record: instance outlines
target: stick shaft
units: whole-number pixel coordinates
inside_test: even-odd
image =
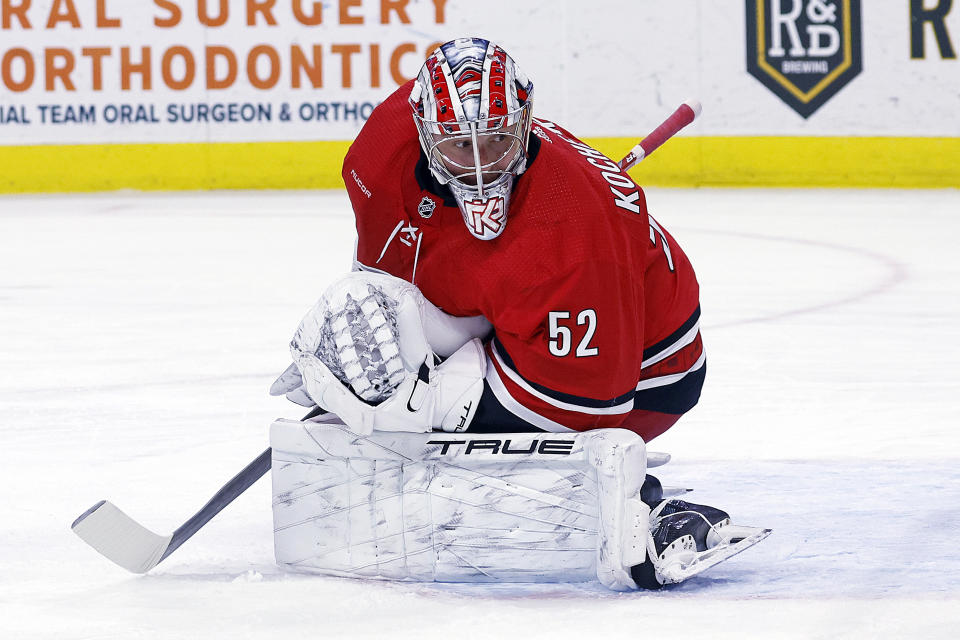
[[[701,111],[700,103],[693,99],[682,104],[662,123],[631,150],[619,163],[621,169],[627,170],[634,166],[652,153],[682,129],[694,121],[699,115]]]
[[[271,448],[268,448],[229,481],[193,516],[189,519],[173,533],[170,543],[160,558],[158,562],[166,558],[215,516],[263,476],[271,467]]]
[[[174,532],[168,546],[157,562],[161,561],[166,558],[215,516],[244,492],[271,469],[272,459],[272,451],[269,447],[222,487],[201,509]],[[300,420],[304,421],[326,412],[317,405]]]

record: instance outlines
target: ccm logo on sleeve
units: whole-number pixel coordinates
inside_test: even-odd
[[[448,440],[428,441],[427,445],[442,445],[440,455],[448,455],[451,446],[458,445],[465,445],[463,455],[470,455],[475,451],[483,453],[506,455],[514,454],[523,455],[537,454],[556,455],[571,455],[574,441],[546,439],[542,440],[533,439],[527,447],[512,448],[512,442],[509,438],[505,440],[493,439],[478,439],[469,441],[459,440]]]

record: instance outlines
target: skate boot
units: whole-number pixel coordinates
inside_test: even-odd
[[[644,483],[641,487],[641,500],[653,510],[663,499],[663,488],[661,483],[658,478],[649,474],[646,474]]]
[[[632,568],[631,575],[639,587],[645,589],[659,589],[665,584],[680,582],[709,568],[751,546],[769,535],[770,530],[732,525],[728,514],[720,509],[673,499],[660,502],[650,513],[650,532],[647,545],[647,561]]]

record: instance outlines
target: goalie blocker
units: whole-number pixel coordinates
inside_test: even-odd
[[[339,576],[412,581],[463,582],[579,582],[597,580],[610,589],[624,591],[682,581],[758,542],[770,531],[730,525],[726,514],[715,509],[701,515],[694,505],[672,500],[655,505],[654,514],[641,497],[647,468],[666,463],[668,455],[647,453],[642,438],[623,429],[601,429],[583,433],[469,434],[379,432],[361,436],[329,418],[305,422],[279,420],[271,426],[273,501],[276,558],[279,564],[292,569]]]

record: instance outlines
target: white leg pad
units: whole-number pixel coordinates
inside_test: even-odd
[[[361,437],[339,424],[279,420],[271,426],[273,501],[276,559],[281,566],[331,575],[397,580],[455,582],[579,582],[596,580],[615,590],[636,589],[629,568],[645,560],[650,511],[639,497],[646,470],[646,452],[642,438],[626,430],[606,429],[583,433],[473,434],[378,432]]]

